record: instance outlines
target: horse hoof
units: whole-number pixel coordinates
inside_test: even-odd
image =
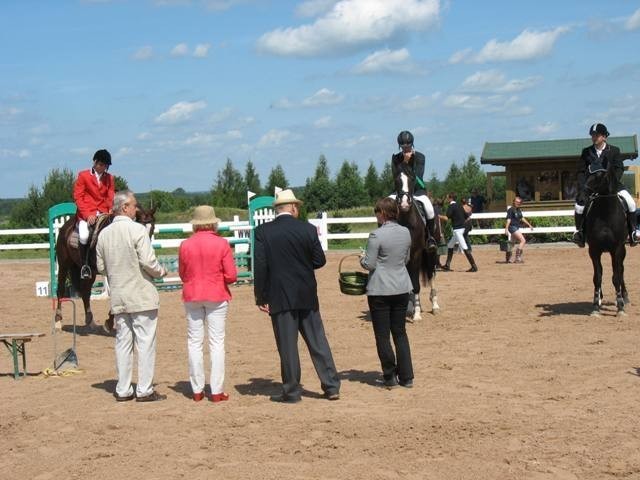
[[[440,309],[438,308],[433,308],[432,310],[432,314],[435,315],[439,315],[440,313]]]
[[[55,330],[57,331],[61,331],[62,329],[62,322],[60,320],[56,320],[55,323]]]
[[[617,314],[618,317],[627,316],[627,313],[623,310],[619,310],[618,309]]]
[[[590,316],[594,317],[598,317],[600,316],[600,312],[596,310],[595,310],[591,312]]]

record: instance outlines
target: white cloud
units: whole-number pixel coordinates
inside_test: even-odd
[[[185,43],[180,43],[173,47],[171,51],[171,56],[178,57],[183,57],[188,55],[189,53],[188,45]]]
[[[625,22],[625,29],[628,30],[635,30],[640,29],[640,9],[637,9]]]
[[[258,39],[257,46],[260,51],[272,54],[286,56],[309,56],[345,54],[378,45],[403,36],[412,31],[424,31],[434,26],[439,21],[440,5],[439,0],[340,0],[332,6],[331,10],[313,23],[296,27],[280,28],[264,34]]]
[[[134,149],[130,147],[120,147],[117,151],[115,155],[117,157],[123,157],[130,156],[133,152],[134,154]]]
[[[205,44],[200,44],[196,45],[195,50],[194,48],[193,56],[197,58],[204,58],[208,56],[208,53],[211,46],[211,45],[207,43]]]
[[[327,12],[331,10],[333,7],[340,0],[308,0],[303,2],[296,7],[296,15],[303,17],[314,17]]]
[[[472,55],[472,51],[469,49],[454,53],[450,59],[450,63],[458,63],[463,61],[475,63],[518,61],[530,60],[543,57],[550,54],[556,42],[561,35],[569,31],[568,27],[559,27],[552,30],[544,31],[535,31],[526,29],[511,41],[501,42],[493,39],[486,43],[482,49],[476,54]]]
[[[314,126],[317,128],[324,128],[328,127],[331,123],[332,117],[330,116],[324,116],[314,121]]]
[[[220,11],[227,10],[237,5],[249,3],[256,0],[199,0],[199,3],[207,9],[213,11]],[[157,6],[165,7],[178,6],[189,6],[195,3],[193,0],[154,0],[153,3]]]
[[[475,111],[485,113],[501,113],[512,116],[517,116],[528,115],[532,113],[531,107],[519,105],[519,97],[514,95],[508,96],[499,94],[493,95],[483,95],[461,94],[449,94],[443,101],[443,106],[454,109],[460,109],[468,111]]]
[[[428,109],[434,105],[441,95],[439,92],[437,92],[429,96],[421,95],[415,95],[411,97],[407,100],[397,105],[397,106],[394,110],[400,112],[405,111],[416,111]]]
[[[531,129],[535,132],[540,135],[548,135],[555,131],[556,131],[560,128],[556,122],[547,122],[545,123],[536,125]]]
[[[133,54],[132,58],[137,61],[142,61],[149,60],[154,57],[153,56],[153,47],[149,46],[144,46],[140,48]]]
[[[364,145],[374,144],[381,139],[378,135],[361,135],[356,137],[352,137],[337,141],[334,145],[339,148],[351,148]]]
[[[484,71],[479,71],[471,75],[464,80],[461,86],[461,90],[465,92],[484,92],[513,93],[523,91],[531,88],[538,84],[543,79],[538,76],[534,76],[518,79],[507,80],[504,74],[498,70],[486,70]]]
[[[340,103],[344,100],[344,96],[340,95],[333,91],[326,88],[322,88],[309,97],[304,99],[301,104],[306,107],[317,107],[322,106],[335,105]]]
[[[230,140],[237,140],[243,138],[242,132],[238,130],[229,130],[222,133],[206,133],[196,132],[186,139],[184,143],[189,146],[200,146],[204,147],[222,144]]]
[[[418,71],[417,67],[411,62],[409,52],[405,47],[397,50],[386,49],[377,51],[369,55],[361,62],[352,69],[352,72],[356,74],[370,74],[382,72],[404,74]]]
[[[90,148],[86,147],[78,147],[74,148],[72,148],[68,151],[73,155],[78,156],[88,156],[92,154],[93,153]]]
[[[165,112],[164,112],[155,118],[155,123],[171,125],[181,123],[189,120],[195,112],[205,108],[207,103],[203,101],[198,101],[196,102],[179,102],[173,105]]]
[[[284,140],[292,136],[291,131],[285,130],[272,129],[265,134],[261,137],[258,143],[258,147],[268,147],[279,146]]]
[[[140,132],[142,133],[138,134],[136,138],[139,140],[143,141],[152,138],[152,134],[148,132]]]
[[[299,104],[286,97],[280,99],[273,102],[270,107],[276,109],[290,109],[302,107],[310,108],[328,106],[339,104],[344,100],[344,96],[326,88],[322,88],[310,96],[302,100]]]

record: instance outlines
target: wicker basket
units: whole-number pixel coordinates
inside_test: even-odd
[[[345,256],[340,260],[338,268],[339,278],[339,284],[340,290],[343,294],[352,295],[362,295],[366,294],[366,287],[368,279],[368,272],[358,271],[342,272],[342,266],[343,262],[346,258],[353,257],[359,257],[358,253],[349,255]]]

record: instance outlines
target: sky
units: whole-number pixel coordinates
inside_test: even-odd
[[[587,137],[590,124],[604,122],[613,136],[638,134],[640,114],[640,1],[622,0],[507,1],[399,0],[1,0],[0,13],[0,198],[24,197],[32,184],[40,188],[52,168],[89,169],[94,151],[105,147],[112,155],[111,173],[124,177],[133,191],[210,190],[228,157],[241,173],[252,160],[264,185],[272,168],[281,164],[291,185],[300,186],[314,173],[320,154],[326,157],[333,176],[345,159],[356,163],[363,175],[372,161],[379,172],[397,150],[396,135],[404,129],[415,135],[415,147],[427,156],[426,172],[443,179],[452,164],[462,165],[471,153],[479,159],[485,142]]]

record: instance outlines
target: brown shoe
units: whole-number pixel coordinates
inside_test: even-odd
[[[155,391],[151,394],[146,396],[141,397],[137,397],[136,400],[138,402],[149,402],[160,401],[164,400],[168,397],[165,395],[160,394]]]
[[[133,400],[135,398],[135,394],[131,393],[133,394],[126,396],[119,396],[115,391],[113,394],[117,402],[124,402]]]

